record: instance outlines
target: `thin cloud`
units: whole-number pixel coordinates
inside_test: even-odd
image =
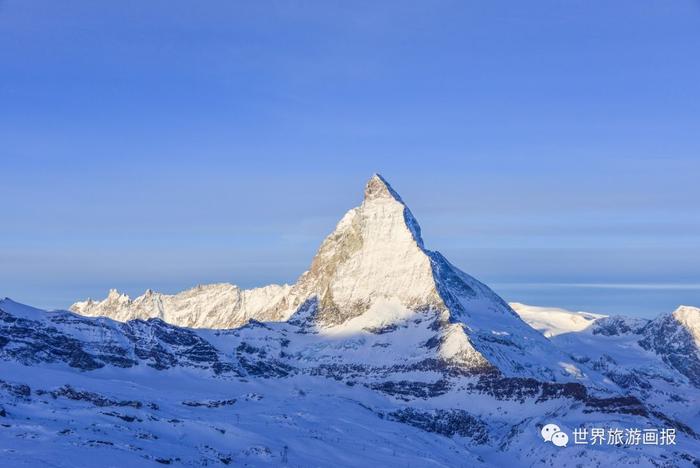
[[[700,283],[500,283],[495,286],[506,287],[543,288],[549,287],[558,288],[579,288],[602,289],[623,289],[656,290],[700,290]]]

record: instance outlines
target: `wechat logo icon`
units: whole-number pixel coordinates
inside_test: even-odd
[[[567,446],[569,439],[568,435],[562,431],[558,425],[550,423],[551,424],[547,424],[542,428],[540,433],[545,442],[550,442],[558,447],[563,447]]]

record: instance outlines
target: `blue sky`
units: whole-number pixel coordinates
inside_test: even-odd
[[[651,316],[684,303],[700,305],[700,59],[700,2],[692,1],[300,2],[73,1],[69,2],[3,0],[0,7],[0,295],[43,307],[65,307],[79,298],[104,296],[111,286],[135,295],[148,288],[172,292],[200,283],[226,280],[246,287],[295,280],[343,213],[360,202],[363,183],[374,171],[381,172],[402,195],[422,225],[427,246],[444,252],[457,266],[487,282],[511,301]]]

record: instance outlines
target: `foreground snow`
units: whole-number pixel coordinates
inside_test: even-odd
[[[607,363],[606,371],[623,373],[644,369],[637,382],[650,382],[657,393],[644,394],[629,386],[626,392],[595,392],[578,384],[554,384],[490,374],[468,373],[419,359],[427,350],[420,345],[430,332],[414,316],[406,323],[405,311],[385,309],[375,321],[359,318],[345,331],[337,327],[321,334],[312,332],[302,323],[252,324],[237,330],[187,330],[155,320],[120,323],[105,319],[85,318],[66,312],[45,312],[6,300],[0,302],[0,453],[6,466],[54,466],[63,467],[175,465],[312,466],[489,466],[545,464],[555,466],[602,465],[629,466],[691,466],[698,449],[698,389],[654,352],[638,347],[633,355],[634,337],[582,332],[578,340],[559,344],[573,351],[594,351],[575,357],[582,369],[592,370],[598,361]],[[569,433],[577,427],[676,428],[678,437],[675,446],[571,446],[559,448],[541,441],[539,428],[553,421]],[[389,322],[397,328],[378,333],[373,327]],[[614,359],[599,360],[605,349]],[[636,391],[640,398],[623,397]]]

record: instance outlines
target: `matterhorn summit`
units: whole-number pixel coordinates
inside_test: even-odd
[[[438,308],[441,304],[434,277],[430,258],[424,250],[419,227],[409,208],[404,204],[400,197],[380,175],[374,175],[366,185],[364,199],[361,205],[347,212],[331,235],[326,238],[312,262],[310,269],[300,279],[296,286],[306,298],[314,295],[318,301],[317,322],[325,326],[339,324],[364,313],[381,301],[394,301],[409,309]]]
[[[411,317],[428,321],[433,333],[431,337],[438,359],[474,371],[498,370],[508,375],[543,377],[552,380],[586,377],[572,364],[545,365],[557,353],[546,339],[521,320],[508,304],[486,286],[449,263],[439,252],[427,250],[424,245],[419,224],[401,197],[381,175],[375,174],[367,182],[362,203],[345,214],[330,235],[323,241],[308,270],[291,286],[272,285],[251,290],[242,290],[231,284],[201,286],[173,295],[149,292],[133,300],[112,290],[106,300],[99,302],[88,301],[75,303],[70,309],[85,316],[106,316],[119,321],[135,319],[159,318],[176,326],[211,328],[235,328],[254,320],[260,322],[289,322],[303,325],[307,332],[320,333],[346,331],[359,327],[364,330],[384,330],[406,324]],[[569,361],[561,355],[561,364]]]

